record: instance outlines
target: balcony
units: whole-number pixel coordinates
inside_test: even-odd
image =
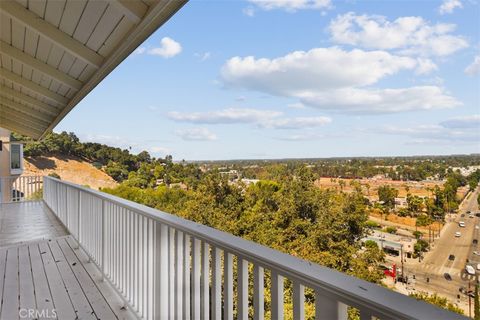
[[[58,319],[68,319],[90,317],[106,319],[114,318],[171,319],[281,319],[290,314],[295,319],[305,319],[306,296],[314,306],[315,319],[347,319],[348,306],[359,309],[360,319],[466,319],[460,316],[367,282],[205,226],[100,192],[48,177],[43,177],[43,200],[31,202],[16,202],[1,204],[0,269],[3,292],[0,319],[14,319],[19,311],[33,309],[39,312],[55,311]]]

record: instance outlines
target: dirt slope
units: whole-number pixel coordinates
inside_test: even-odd
[[[47,175],[54,172],[60,176],[62,180],[64,180],[81,185],[86,185],[93,189],[97,189],[105,187],[115,187],[117,184],[112,178],[102,171],[96,168],[90,163],[76,157],[52,156],[48,157],[38,157],[25,159],[24,164],[24,171],[23,175]]]

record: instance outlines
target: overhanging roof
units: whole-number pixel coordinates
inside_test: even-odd
[[[148,37],[182,7],[189,0],[53,0],[0,0],[0,127],[39,139],[54,128],[90,91]]]

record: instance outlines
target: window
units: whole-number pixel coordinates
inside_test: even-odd
[[[21,145],[19,144],[12,144],[11,147],[11,168],[12,170],[17,169],[22,169],[21,166],[21,157],[22,159],[21,150]]]

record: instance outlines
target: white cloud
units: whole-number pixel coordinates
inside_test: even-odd
[[[306,107],[303,103],[297,102],[296,103],[292,103],[287,105],[289,108],[296,109],[305,109]]]
[[[228,108],[219,111],[186,113],[174,112],[170,112],[166,115],[171,119],[176,121],[203,124],[220,124],[243,123],[256,123],[271,119],[282,115],[281,112],[269,110],[261,110],[246,108]]]
[[[466,74],[473,76],[480,73],[480,55],[476,55],[474,58],[474,61],[468,66],[464,70]]]
[[[168,37],[165,37],[161,39],[161,47],[151,48],[145,51],[151,55],[156,55],[160,56],[164,58],[169,58],[173,57],[177,55],[182,51],[182,47],[181,44],[172,39]]]
[[[393,21],[389,21],[384,16],[368,15],[356,15],[352,11],[346,14],[337,16],[338,17],[330,22],[329,29],[333,41],[337,43],[358,46],[371,49],[396,50],[404,54],[409,54],[427,56],[447,56],[461,49],[468,47],[468,43],[463,37],[450,34],[457,28],[454,24],[447,24],[443,23],[431,24],[420,17],[400,17]]]
[[[440,7],[439,8],[439,13],[443,15],[443,14],[452,13],[455,9],[456,8],[463,8],[463,6],[460,0],[444,0]]]
[[[255,14],[255,8],[251,6],[249,6],[247,7],[242,10],[243,14],[244,14],[249,17],[253,17]]]
[[[418,86],[398,89],[369,89],[347,88],[316,93],[309,93],[300,98],[303,103],[322,109],[328,109],[354,113],[390,113],[421,110],[444,109],[461,105],[461,103],[454,98],[446,94],[440,87],[434,86]]]
[[[418,58],[417,61],[417,67],[415,71],[416,74],[422,75],[431,73],[433,71],[439,70],[438,69],[437,65],[431,60],[429,59]]]
[[[293,129],[312,128],[322,126],[326,124],[331,123],[331,118],[325,117],[295,117],[291,118],[274,119],[259,123],[258,125],[262,127],[274,129]]]
[[[199,58],[199,60],[203,62],[204,61],[208,60],[211,56],[211,52],[206,52],[202,53],[194,53],[195,57]]]
[[[392,75],[403,69],[413,69],[419,64],[416,60],[411,58],[392,55],[384,51],[367,51],[359,50],[345,51],[337,47],[317,48],[306,51],[296,51],[275,59],[262,58],[258,59],[252,56],[242,57],[234,57],[228,60],[221,69],[221,77],[225,84],[234,87],[239,87],[281,95],[297,95],[310,90],[323,90],[354,86],[367,86],[375,83],[385,76]]]
[[[251,3],[264,10],[269,10],[280,9],[284,10],[288,12],[294,12],[298,10],[307,9],[325,9],[331,7],[331,0],[247,0]]]
[[[447,128],[473,128],[480,129],[480,115],[476,114],[478,115],[461,116],[449,119],[440,123],[441,126]]]
[[[174,121],[201,124],[232,124],[237,123],[252,124],[259,128],[274,129],[297,129],[318,127],[329,123],[333,120],[327,117],[285,117],[282,112],[269,110],[265,110],[234,108],[222,109],[224,110],[205,112],[182,113],[176,112],[172,112],[168,113],[168,117]]]
[[[156,146],[154,146],[149,148],[148,147],[148,152],[155,154],[158,154],[164,156],[170,154],[171,154],[171,150],[168,148]]]
[[[286,136],[275,137],[276,140],[289,141],[304,141],[321,139],[326,137],[325,135],[313,133],[307,133],[305,134],[294,134]]]
[[[145,53],[146,49],[146,47],[140,46],[142,47],[138,47],[134,52],[134,54],[141,54]]]
[[[201,128],[194,128],[175,130],[175,134],[180,137],[184,140],[191,141],[209,141],[216,140],[217,136],[206,128],[205,128],[199,127]]]
[[[336,47],[313,49],[307,52],[297,51],[275,59],[257,59],[251,56],[243,58],[235,57],[228,60],[221,69],[221,77],[225,85],[232,87],[247,89],[268,93],[273,95],[296,98],[303,104],[318,108],[350,112],[370,112],[374,113],[397,112],[424,109],[422,110],[453,107],[460,105],[458,101],[446,93],[440,86],[422,86],[392,89],[376,89],[370,87],[380,80],[403,70],[410,70],[423,74],[437,67],[431,60],[425,59],[397,56],[384,51],[370,51],[356,50],[346,51]]]
[[[439,143],[452,142],[458,143],[473,144],[471,143],[480,144],[480,138],[480,115],[471,115],[473,116],[468,116],[452,118],[437,124],[429,124],[406,127],[408,126],[385,126],[379,129],[371,130],[375,133],[381,132],[381,133],[404,136],[408,137],[412,139],[409,143],[414,144]]]

